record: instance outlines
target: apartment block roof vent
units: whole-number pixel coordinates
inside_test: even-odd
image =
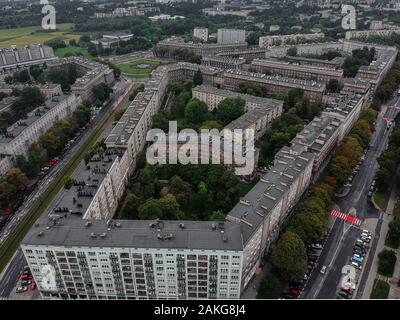
[[[211,226],[212,230],[216,230],[216,228],[217,228],[215,223],[212,223]]]
[[[107,235],[107,233],[105,232],[101,233],[100,236],[101,238],[105,238]]]
[[[185,224],[183,223],[179,223],[179,227],[182,229],[186,228],[185,227]]]
[[[91,226],[92,224],[93,223],[89,221],[85,223],[85,227],[87,228]]]
[[[43,230],[42,232],[41,230],[37,235],[38,237],[42,237],[44,234]]]
[[[96,238],[97,236],[93,231],[90,235],[91,238]]]

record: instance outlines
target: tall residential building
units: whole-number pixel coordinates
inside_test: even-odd
[[[194,28],[193,35],[195,37],[204,41],[205,43],[208,39],[208,28],[203,28],[197,27],[199,28]]]
[[[64,118],[71,114],[81,102],[81,99],[74,94],[69,95],[62,95],[50,98],[41,106],[28,113],[27,117],[18,121],[1,133],[0,138],[0,154],[14,157],[18,155],[25,155],[31,144],[37,141],[41,134],[42,134],[53,125],[56,120]]]
[[[218,29],[217,36],[217,42],[219,43],[223,43],[227,44],[232,43],[244,43],[245,41],[245,30],[235,29],[228,29],[222,28],[224,29]]]

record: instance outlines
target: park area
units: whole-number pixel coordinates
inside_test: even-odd
[[[139,59],[127,63],[119,64],[118,66],[121,70],[123,74],[132,77],[145,77],[149,76],[152,71],[159,66],[168,63],[163,61],[150,59]]]
[[[18,47],[23,47],[30,44],[42,44],[48,40],[57,39],[62,39],[67,42],[70,40],[74,39],[78,41],[81,36],[73,32],[74,24],[70,23],[66,23],[62,24],[57,24],[57,30],[53,31],[45,31],[39,26],[27,27],[11,29],[0,29],[0,48],[8,48],[15,44]]]

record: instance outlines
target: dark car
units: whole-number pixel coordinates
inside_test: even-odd
[[[300,290],[297,288],[289,288],[287,293],[290,295],[297,297],[300,295]]]
[[[337,294],[340,296],[346,299],[349,299],[350,297],[350,295],[348,293],[341,291]]]
[[[285,293],[280,296],[284,299],[295,299],[297,298],[293,296]]]

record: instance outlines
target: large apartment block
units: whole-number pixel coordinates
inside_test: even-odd
[[[309,34],[300,34],[280,35],[276,35],[264,36],[259,38],[259,48],[263,48],[276,45],[282,45],[300,42],[305,41],[319,41],[325,38],[325,37],[324,33],[313,33]]]
[[[49,68],[65,68],[72,66],[76,71],[79,77],[71,87],[71,91],[81,98],[83,102],[84,100],[92,101],[94,97],[93,96],[92,89],[97,85],[103,82],[109,85],[114,82],[114,73],[112,69],[105,65],[96,62],[90,61],[80,57],[70,57],[66,58],[60,59],[47,63]]]
[[[221,28],[223,29],[218,29],[217,34],[217,42],[220,43],[245,43],[245,30],[235,29],[229,29]]]
[[[64,118],[71,114],[81,102],[80,98],[73,94],[69,95],[62,95],[50,98],[41,106],[28,113],[27,117],[18,121],[1,133],[0,140],[0,154],[13,156],[20,155],[25,155],[31,144],[37,141],[41,134],[42,134],[52,126],[56,120]]]
[[[133,172],[139,151],[144,149],[146,132],[151,126],[152,117],[159,109],[169,80],[184,81],[192,78],[195,72],[200,68],[205,84],[234,89],[242,82],[250,82],[262,84],[270,92],[285,92],[290,88],[304,88],[305,96],[314,101],[321,101],[325,88],[324,84],[308,80],[298,80],[279,76],[270,77],[263,74],[238,71],[223,71],[215,68],[184,63],[157,67],[153,72],[142,93],[137,96],[105,141],[107,148],[103,154],[96,154],[86,163],[82,162],[72,176],[75,184],[69,189],[63,190],[56,204],[50,207],[26,235],[21,246],[43,298],[120,299],[237,299],[255,273],[257,268],[301,197],[307,190],[317,169],[321,168],[335,145],[347,134],[358,117],[365,99],[364,95],[351,92],[326,96],[327,106],[320,118],[316,118],[295,137],[290,146],[283,147],[276,155],[273,166],[260,180],[233,208],[228,214],[225,221],[176,221],[112,220],[113,216],[124,191],[129,175]],[[215,99],[208,103],[215,106],[221,94],[196,87],[193,94],[215,95]],[[262,100],[247,101],[249,111],[257,111]],[[50,285],[46,285],[44,271],[50,269]]]
[[[29,233],[21,245],[23,251],[43,298],[94,299],[238,299],[240,295],[242,262],[242,244],[239,225],[227,222],[165,221],[142,221],[134,220],[114,221],[77,219],[68,215],[64,218],[56,220],[45,219],[40,221]],[[51,266],[53,274],[53,286],[44,286],[43,267]]]
[[[302,88],[304,91],[304,96],[313,102],[321,102],[326,87],[324,83],[311,80],[295,79],[277,75],[275,76],[271,76],[261,73],[257,73],[240,70],[227,70],[222,73],[221,78],[222,78],[221,87],[234,90],[242,83],[252,83],[259,84],[269,92],[271,93],[278,92],[287,93],[292,88]]]
[[[342,82],[343,76],[343,70],[339,69],[327,68],[320,66],[305,65],[301,65],[294,63],[269,59],[254,59],[249,67],[252,71],[264,73],[276,74],[288,77],[306,79],[318,81],[327,83],[330,79],[337,80],[338,82]]]
[[[213,55],[222,52],[229,52],[236,49],[247,49],[247,43],[218,43],[204,44],[200,43],[186,42],[181,38],[176,37],[172,37],[158,42],[155,54],[159,56],[173,56],[176,50],[186,50],[200,56]]]

